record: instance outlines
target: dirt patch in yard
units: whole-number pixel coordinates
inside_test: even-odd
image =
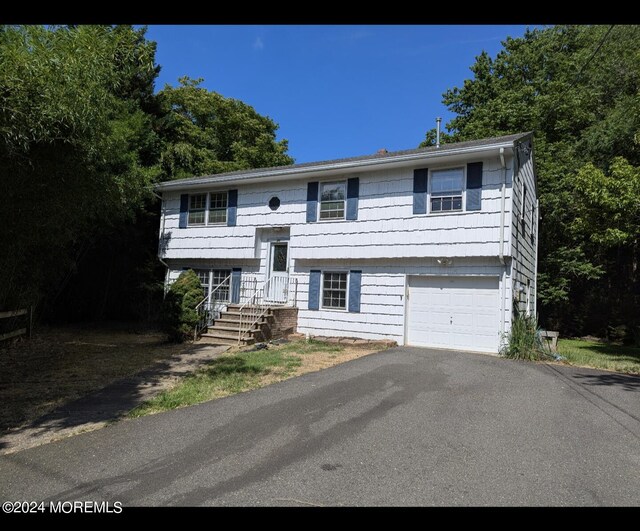
[[[126,325],[111,324],[91,327],[78,326],[39,329],[32,339],[0,344],[0,434],[34,420],[66,403],[117,380],[134,374],[158,361],[166,359],[184,350],[185,346],[167,343],[164,334],[148,331],[137,331]]]
[[[178,381],[170,388],[164,391],[130,411],[129,416],[137,417],[192,405],[258,388],[303,374],[320,370],[386,349],[396,343],[353,340],[332,341],[325,338],[317,338],[309,341],[297,335],[293,340],[289,339],[240,349],[236,348],[230,349],[227,353],[212,360],[196,372]]]

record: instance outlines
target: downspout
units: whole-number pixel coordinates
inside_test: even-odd
[[[502,265],[505,265],[503,249],[504,243],[504,232],[505,210],[506,182],[506,167],[504,155],[504,149],[502,146],[500,150],[501,176],[501,208],[500,227],[499,250],[499,259]]]
[[[160,241],[164,238],[165,226],[165,213],[166,208],[165,203],[162,196],[157,193],[151,188],[151,193],[161,201],[161,220]],[[160,256],[160,244],[159,244],[157,253],[158,259],[165,267],[165,275],[164,290],[166,294],[168,282],[170,269],[168,265]]]
[[[501,340],[504,336],[505,330],[505,309],[506,287],[506,266],[504,256],[504,234],[505,212],[506,182],[506,167],[504,155],[504,149],[502,146],[500,149],[499,155],[501,166],[501,203],[500,226],[499,249],[498,257],[503,267],[502,276],[501,310],[500,329]]]
[[[150,190],[153,195],[159,199],[160,199],[161,203],[162,212],[161,213],[161,224],[160,239],[164,238],[165,220],[165,204],[162,195],[160,195],[153,190]],[[168,264],[160,257],[159,248],[158,251],[158,258],[160,262],[168,268]]]
[[[538,259],[538,253],[539,231],[539,199],[536,199],[535,210],[536,219],[535,226],[535,246],[534,253],[535,251],[534,268],[534,287],[533,310],[534,319],[538,319],[537,310],[537,281]]]

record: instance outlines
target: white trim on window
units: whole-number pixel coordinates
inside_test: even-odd
[[[319,309],[329,311],[348,312],[350,275],[348,270],[338,270],[331,269],[327,270],[321,270],[321,280],[319,298],[320,296]],[[344,300],[344,307],[330,306],[324,306],[324,291],[325,275],[327,274],[336,274],[345,275],[346,281],[344,291],[345,291]],[[338,289],[331,289],[328,291],[342,291],[342,287]]]
[[[229,190],[221,190],[223,191],[204,192],[189,194],[187,217],[187,226],[190,227],[217,226],[226,226],[227,222],[229,197]],[[218,195],[222,196],[223,194],[227,196],[224,202],[225,206],[212,209],[211,207],[214,196]],[[197,208],[192,208],[192,199],[199,196],[205,196],[204,207],[200,206]],[[191,212],[195,213],[199,213],[203,212],[203,222],[191,222]],[[211,221],[212,212],[224,212],[224,220],[220,219],[219,221]]]
[[[200,280],[206,296],[222,282],[226,278],[232,274],[231,268],[210,268],[194,267],[192,268]],[[228,279],[225,287],[219,289],[216,293],[215,299],[222,301],[229,301],[231,293],[230,282]]]
[[[343,180],[338,180],[322,182],[319,182],[318,195],[318,210],[317,217],[318,221],[337,221],[346,219],[346,210],[347,188],[347,179]],[[335,204],[335,208],[325,210],[325,212],[332,213],[337,212],[335,213],[341,212],[340,216],[322,217],[323,212],[322,207],[323,202],[322,199],[323,187],[332,185],[341,185],[343,188],[343,200],[324,201],[327,203]],[[342,202],[341,209],[338,203]]]
[[[207,225],[226,225],[227,219],[229,196],[228,190],[220,191],[209,192],[208,194]],[[223,213],[224,218],[217,221],[211,221],[212,213],[219,213]],[[216,206],[214,209],[213,204],[215,198]],[[225,206],[218,206],[222,204]],[[215,196],[221,196],[219,197],[214,197]],[[224,199],[221,197],[224,196]]]
[[[208,193],[198,193],[196,194],[189,194],[188,201],[187,221],[188,226],[206,226],[208,206]],[[195,218],[200,219],[200,213],[202,221],[192,221],[192,213]],[[202,202],[203,197],[204,201]]]

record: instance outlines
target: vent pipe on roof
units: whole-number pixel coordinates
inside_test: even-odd
[[[442,118],[437,116],[436,121],[436,148],[440,148],[440,130]]]

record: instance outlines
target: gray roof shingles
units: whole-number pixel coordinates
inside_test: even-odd
[[[261,173],[267,175],[279,170],[312,169],[316,166],[320,169],[324,166],[335,164],[371,160],[371,161],[407,155],[436,152],[444,152],[455,149],[479,147],[487,145],[503,143],[511,143],[532,134],[528,132],[515,134],[447,144],[441,144],[438,149],[434,146],[389,152],[379,152],[372,155],[368,155],[321,161],[309,162],[289,165],[241,170],[197,177],[193,177],[160,183],[160,188],[164,184],[176,185],[180,183],[187,185],[214,183],[219,180],[226,180],[231,177],[251,174],[252,177],[259,177]]]

